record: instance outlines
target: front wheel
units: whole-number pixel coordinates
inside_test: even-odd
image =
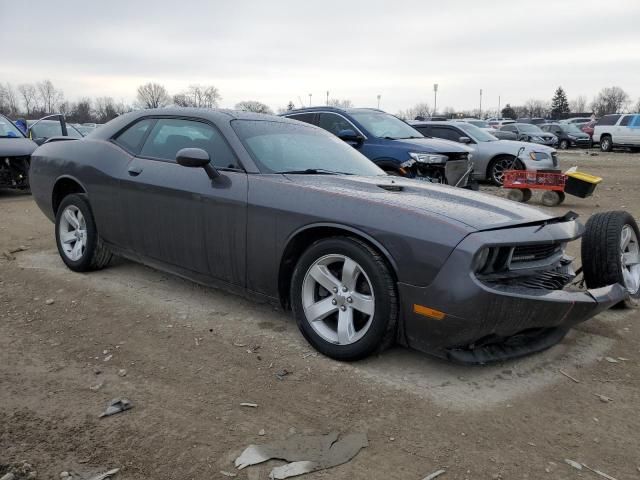
[[[610,136],[603,136],[600,140],[600,148],[602,152],[611,152],[613,149],[613,144],[612,140]]]
[[[55,224],[55,233],[58,250],[63,261],[70,269],[79,272],[100,269],[107,265],[112,257],[111,253],[99,238],[92,212],[86,195],[80,194],[72,194],[63,199],[58,209]]]
[[[316,241],[304,252],[294,270],[290,294],[293,311],[298,325],[305,338],[321,353],[337,360],[358,360],[393,344],[398,314],[396,287],[389,268],[381,255],[367,244],[358,239],[347,237],[332,237]]]
[[[611,211],[598,213],[591,216],[587,222],[582,243],[581,255],[585,281],[588,288],[598,288],[617,283],[621,284],[626,288],[628,296],[624,304],[629,307],[637,307],[640,303],[640,249],[639,245],[640,233],[635,219],[626,211]]]
[[[570,142],[567,140],[561,140],[559,143],[559,149],[564,150],[565,150],[569,149],[570,145]]]
[[[488,168],[488,176],[492,183],[498,186],[502,186],[504,182],[504,174],[506,171],[515,169],[520,170],[525,169],[521,163],[516,157],[504,155],[496,158],[492,160]]]

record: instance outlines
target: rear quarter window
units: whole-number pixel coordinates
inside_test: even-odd
[[[121,146],[126,150],[132,153],[137,154],[140,150],[147,133],[156,120],[154,119],[144,119],[133,124],[114,138],[114,142]]]
[[[314,121],[315,113],[300,113],[302,114],[297,114],[287,115],[286,118],[290,118],[291,119],[301,121],[310,124],[314,124]]]
[[[601,119],[600,118],[596,124],[598,126],[606,126],[615,125],[621,115],[605,115]]]

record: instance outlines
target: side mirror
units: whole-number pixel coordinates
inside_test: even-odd
[[[468,144],[472,143],[472,139],[470,137],[464,136],[462,136],[457,140],[461,143]]]
[[[354,130],[350,129],[346,129],[338,132],[337,136],[342,140],[346,142],[351,142],[360,143],[364,140],[362,136],[356,133]]]
[[[191,168],[203,168],[207,174],[212,180],[220,176],[220,174],[211,164],[211,160],[209,155],[205,150],[198,148],[183,148],[176,153],[176,162],[180,165]]]

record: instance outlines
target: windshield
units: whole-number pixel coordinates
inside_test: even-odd
[[[583,133],[578,126],[579,125],[573,124],[566,124],[568,125],[563,125],[562,128],[566,133],[581,134]]]
[[[397,139],[420,138],[425,137],[421,133],[400,119],[392,115],[386,113],[367,111],[350,112],[351,116],[356,120],[373,136],[379,138]]]
[[[541,129],[537,126],[532,124],[519,124],[518,126],[521,131],[528,133],[536,133],[538,134],[543,133]]]
[[[42,120],[38,122],[29,122],[31,129],[33,138],[49,138],[63,135],[61,125],[58,120]],[[79,131],[69,124],[67,124],[67,136],[73,138],[82,138],[82,135]]]
[[[0,116],[0,138],[23,138],[24,136],[14,124],[7,118],[3,116]]]
[[[477,127],[482,128],[490,128],[490,125],[486,122],[482,120],[467,120],[466,123],[468,123]]]
[[[231,125],[253,158],[262,173],[282,173],[287,172],[310,173],[339,173],[367,176],[386,175],[383,171],[352,147],[337,137],[319,129],[310,126],[270,121],[244,120],[234,120]]]
[[[471,124],[462,124],[461,129],[466,133],[473,139],[478,142],[486,142],[497,141],[497,138],[486,131]]]

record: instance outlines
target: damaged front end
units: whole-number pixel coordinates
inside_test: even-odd
[[[470,188],[475,184],[472,180],[473,166],[470,154],[466,152],[459,153],[410,153],[411,159],[403,163],[402,167],[404,171],[408,172],[410,176],[419,180],[428,181],[432,183],[439,183],[464,188]]]
[[[0,188],[29,189],[28,172],[29,172],[30,156],[26,155],[24,156],[0,157]]]
[[[423,305],[442,314],[440,319],[421,317],[406,309],[404,313],[406,342],[413,347],[457,362],[481,364],[515,358],[545,349],[560,341],[571,327],[590,318],[624,300],[627,291],[621,285],[615,284],[592,290],[585,290],[578,281],[572,259],[566,253],[567,243],[580,239],[585,228],[571,215],[548,222],[482,231],[470,235],[458,245],[433,283],[423,288],[400,284],[401,297],[410,305]]]

